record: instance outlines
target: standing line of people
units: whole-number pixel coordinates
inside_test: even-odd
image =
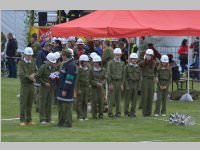
[[[88,55],[86,55],[84,48],[84,44],[82,40],[78,39],[77,44],[78,46],[76,50],[76,45],[72,46],[71,42],[74,42],[71,36],[68,46],[60,51],[54,51],[53,45],[47,42],[42,50],[38,52],[36,60],[36,65],[33,58],[34,54],[33,48],[27,47],[24,52],[24,59],[19,62],[19,72],[21,84],[20,103],[20,125],[26,125],[33,124],[30,111],[33,103],[34,84],[39,83],[36,94],[38,98],[37,106],[39,110],[39,118],[41,124],[45,124],[52,123],[51,114],[52,116],[51,108],[54,97],[57,101],[58,113],[58,127],[72,127],[72,119],[73,105],[76,104],[75,108],[77,115],[77,119],[81,121],[88,120],[88,102],[92,103],[92,119],[104,119],[104,107],[105,101],[108,105],[108,117],[113,118],[118,118],[122,116],[122,109],[121,109],[123,93],[125,93],[124,100],[124,116],[129,117],[136,117],[136,107],[138,99],[138,89],[140,82],[142,87],[141,89],[142,99],[141,103],[143,117],[149,117],[152,113],[152,106],[155,81],[157,83],[158,93],[158,100],[156,103],[156,108],[154,114],[157,117],[160,113],[160,106],[162,102],[162,108],[161,112],[162,116],[166,116],[166,101],[169,84],[171,79],[171,75],[168,56],[164,55],[161,58],[161,63],[160,63],[154,59],[154,51],[150,49],[145,50],[143,58],[138,57],[138,54],[134,52],[124,58],[128,59],[125,62],[122,60],[123,50],[116,45],[116,41],[114,41],[114,46],[117,47],[113,49],[110,41],[106,40],[102,46],[103,50],[102,57],[97,53],[93,52]],[[114,106],[115,111],[112,110]],[[24,104],[28,102],[30,104]],[[24,112],[25,110],[29,112]]]

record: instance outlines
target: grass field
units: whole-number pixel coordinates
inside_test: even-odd
[[[149,141],[169,141],[182,141],[186,142],[193,141],[200,141],[200,99],[190,103],[186,102],[170,101],[167,102],[167,117],[158,117],[157,119],[153,117],[145,118],[141,116],[141,110],[137,110],[137,117],[133,119],[127,118],[122,117],[118,119],[111,119],[107,117],[107,114],[104,114],[104,120],[91,120],[91,114],[89,114],[89,120],[87,121],[81,122],[76,119],[76,115],[74,111],[73,118],[73,128],[56,128],[57,118],[57,107],[53,104],[53,110],[52,117],[55,123],[47,125],[40,125],[38,121],[39,117],[39,114],[35,112],[35,105],[33,108],[33,120],[38,124],[34,126],[27,126],[23,127],[19,126],[19,120],[16,118],[19,118],[19,100],[15,97],[19,92],[19,81],[16,79],[11,79],[1,78],[1,116],[2,117],[1,124],[1,136],[2,142],[21,142],[25,141],[30,142],[34,141],[41,142],[64,142],[72,141],[81,142],[111,142],[109,141],[118,142],[126,142]],[[169,114],[172,112],[179,112],[191,115],[196,119],[196,125],[192,126],[181,126],[171,125],[167,122],[162,120],[163,119],[168,120]],[[196,83],[194,88],[200,90],[200,85]],[[153,111],[154,109],[154,104],[153,105]]]

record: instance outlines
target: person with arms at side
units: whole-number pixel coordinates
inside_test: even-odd
[[[109,104],[108,116],[112,118],[114,117],[118,117],[117,118],[121,116],[120,104],[121,98],[121,93],[124,89],[124,69],[125,65],[123,61],[121,61],[121,58],[122,52],[120,48],[115,48],[113,54],[114,52],[114,59],[109,62],[108,64],[107,71],[107,75],[108,79],[107,80],[108,82],[109,96],[110,94],[108,102]],[[112,108],[114,103],[115,103],[116,111],[115,116],[113,115]]]
[[[157,73],[158,81],[157,85],[158,91],[158,100],[156,101],[156,105],[154,115],[156,117],[157,117],[161,114],[164,118],[166,115],[166,102],[168,94],[168,89],[170,84],[171,78],[171,70],[169,64],[169,59],[167,55],[162,55],[161,58],[161,63],[159,67],[158,68]],[[161,113],[160,110],[160,106],[162,102],[162,106]]]
[[[103,92],[105,84],[106,78],[106,70],[103,68],[101,63],[102,61],[100,56],[96,55],[97,56],[94,56],[92,61],[93,63],[93,65],[90,71],[90,83],[92,87],[91,89],[92,91],[92,115],[93,119],[97,119],[97,113],[99,113],[98,118],[103,119],[103,114],[104,96],[104,92]]]
[[[87,55],[84,54],[79,57],[79,65],[77,73],[76,86],[77,102],[76,101],[77,107],[77,117],[80,121],[87,120],[88,120],[87,115],[87,107],[88,101],[90,97],[89,94],[90,84],[89,79],[89,75],[90,69],[88,65],[89,59]]]
[[[58,103],[58,122],[57,126],[60,127],[68,127],[68,128],[72,127],[72,121],[73,101],[74,91],[76,76],[76,65],[72,57],[72,52],[69,50],[67,49],[63,51],[62,56],[63,54],[66,58],[64,62],[60,71],[59,80],[59,89],[57,97]]]
[[[31,116],[32,107],[34,96],[34,85],[33,83],[37,81],[34,79],[34,75],[36,72],[36,66],[32,59],[33,53],[33,51],[31,47],[26,47],[24,51],[24,59],[18,62],[18,73],[20,81],[20,125],[22,126],[29,125],[33,125],[36,123],[32,122],[32,114]]]
[[[15,56],[16,58],[17,48],[17,43],[15,39],[13,37],[12,33],[8,33],[7,37],[8,41],[6,49],[7,62],[8,66],[9,73],[8,77],[11,78],[16,78],[17,76],[16,60]]]
[[[125,81],[125,96],[124,111],[124,115],[127,117],[136,117],[136,106],[138,90],[138,86],[140,78],[140,74],[141,76],[139,65],[137,64],[138,56],[136,53],[131,53],[130,58],[130,60],[129,64],[126,65],[124,73],[126,74],[124,75]],[[129,112],[129,105],[131,102],[131,108]]]

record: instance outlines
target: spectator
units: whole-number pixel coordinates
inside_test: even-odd
[[[188,62],[188,40],[186,39],[185,38],[182,42],[182,43],[178,51],[180,63],[182,70],[181,72],[183,73],[185,70],[186,68],[187,70],[187,66],[186,66]]]
[[[148,43],[148,48],[153,50],[154,54],[154,58],[156,59],[156,58],[160,60],[161,56],[161,54],[155,49],[153,44],[151,42],[149,45]]]
[[[193,48],[194,52],[193,59],[194,57],[195,63],[195,68],[198,69],[199,69],[199,37],[196,37],[194,41],[191,45],[190,48]],[[196,72],[198,73],[195,73],[198,80],[200,79],[200,74],[199,76],[200,73]]]
[[[78,39],[76,45],[77,43],[77,50],[75,50],[75,59],[78,60],[81,55],[85,53],[84,47],[84,43],[82,39]]]
[[[105,48],[103,49],[105,49],[103,53],[102,60],[103,67],[107,68],[107,66],[108,62],[114,58],[112,46],[111,48],[111,44],[109,40],[106,40],[105,43]]]
[[[128,58],[128,50],[125,46],[125,43],[122,41],[119,42],[119,47],[122,51],[121,59],[126,65]]]
[[[167,55],[169,58],[169,65],[172,71],[172,81],[175,81],[180,79],[180,75],[179,68],[177,64],[173,59],[173,55],[171,54],[167,54]]]
[[[39,69],[41,65],[45,63],[46,59],[46,55],[47,57],[48,53],[52,51],[53,47],[54,46],[50,43],[46,43],[43,49],[40,51],[38,53],[36,61],[37,68]]]
[[[41,49],[41,47],[39,41],[38,42],[37,37],[32,37],[31,42],[31,46],[32,48],[34,53],[33,58],[36,58],[38,53]]]
[[[62,45],[60,40],[55,40],[55,47],[53,51],[54,52],[61,51],[62,49]]]
[[[7,41],[5,34],[2,32],[1,33],[1,52],[3,52],[5,48],[5,45]]]
[[[98,55],[102,57],[103,53],[103,51],[100,45],[100,40],[98,39],[94,39],[94,43],[95,51]]]
[[[16,57],[17,47],[17,43],[15,39],[13,37],[12,33],[8,33],[7,37],[8,39],[8,43],[6,49],[6,55],[8,56],[7,61],[8,64],[9,76],[7,77],[12,78],[16,78],[17,74],[16,76],[16,61],[14,57]]]
[[[148,49],[147,42],[146,44],[145,37],[143,36],[141,37],[140,38],[139,51],[139,59],[142,60],[144,59],[144,57],[146,49]]]

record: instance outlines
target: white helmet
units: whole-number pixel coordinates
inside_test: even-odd
[[[55,37],[54,37],[52,38],[52,42],[54,42],[58,39]]]
[[[67,44],[67,40],[64,38],[62,38],[61,43],[63,44]]]
[[[147,49],[145,54],[152,55],[154,55],[154,53],[152,49]]]
[[[56,57],[54,53],[49,53],[46,57],[48,61],[53,62],[51,63],[56,63]]]
[[[24,54],[27,55],[33,55],[33,49],[30,47],[26,47],[24,51]]]
[[[89,61],[89,59],[87,55],[84,54],[79,57],[79,61]]]
[[[79,38],[76,43],[77,44],[79,44],[84,45],[84,44],[83,40]]]
[[[71,36],[68,38],[68,42],[73,41],[75,42],[76,41],[75,37]]]
[[[113,52],[115,54],[122,54],[122,52],[120,48],[115,48]]]
[[[90,56],[93,60],[94,56],[99,55],[95,52],[92,52],[90,55]]]
[[[138,59],[138,57],[137,53],[131,53],[130,58],[133,58]]]
[[[60,37],[56,40],[62,41],[62,38]]]
[[[102,60],[100,56],[97,55],[93,57],[93,62],[101,62]]]
[[[55,52],[54,54],[57,60],[58,59],[61,57],[61,56],[59,52]]]
[[[73,49],[69,48],[68,49],[70,52],[71,50],[72,56],[74,56],[74,52]]]
[[[168,63],[169,61],[169,59],[167,55],[162,55],[161,58],[161,62],[163,62]]]

